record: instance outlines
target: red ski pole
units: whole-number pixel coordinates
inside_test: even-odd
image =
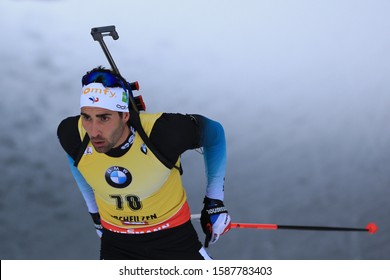
[[[371,234],[375,234],[378,229],[377,225],[374,223],[369,223],[363,228],[340,227],[320,226],[309,226],[287,225],[270,224],[250,223],[231,223],[231,228],[249,228],[254,229],[277,230],[301,230],[324,231],[348,231],[363,232],[367,232]],[[192,220],[200,220],[200,214],[194,214],[190,216]]]
[[[230,228],[244,228],[261,229],[276,230],[280,229],[289,230],[304,230],[327,231],[354,231],[367,232],[371,234],[375,234],[377,232],[378,228],[375,223],[370,223],[364,228],[339,227],[321,226],[306,226],[288,225],[268,224],[246,223],[232,223]]]

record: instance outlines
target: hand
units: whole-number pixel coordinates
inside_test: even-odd
[[[203,231],[206,235],[205,244],[206,249],[209,244],[214,244],[218,240],[221,235],[230,230],[231,223],[231,219],[226,208],[221,200],[211,199],[205,196],[204,203],[204,207],[201,213],[201,223]]]
[[[100,217],[99,213],[90,213],[91,216],[93,220],[97,235],[98,235],[100,239],[101,238],[103,233],[103,226],[102,226],[100,221]]]
[[[95,224],[95,226],[96,232],[100,239],[102,237],[103,233],[103,228],[101,224]]]

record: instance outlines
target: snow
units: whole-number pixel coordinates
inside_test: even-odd
[[[0,259],[97,259],[99,255],[99,241],[86,207],[69,171],[65,156],[56,139],[56,127],[63,118],[79,113],[78,107],[81,76],[96,65],[109,66],[100,47],[90,36],[91,27],[115,25],[120,37],[117,42],[107,38],[106,42],[121,73],[131,81],[138,80],[149,112],[159,111],[203,114],[222,123],[226,131],[228,154],[228,169],[226,181],[226,204],[234,222],[250,222],[301,225],[363,227],[374,221],[380,229],[374,236],[364,233],[277,231],[233,229],[207,250],[215,259],[390,259],[390,171],[390,131],[387,124],[390,117],[390,72],[389,1],[367,1],[204,1],[123,1],[81,1],[71,0],[43,1],[1,0],[0,5],[2,31],[0,49],[0,82],[1,88],[0,157],[3,174],[0,178]],[[200,213],[204,191],[203,159],[195,152],[188,152],[183,155],[184,181],[193,213]],[[197,228],[201,241],[205,237],[197,224]]]

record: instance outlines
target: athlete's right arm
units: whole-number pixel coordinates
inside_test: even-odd
[[[90,213],[94,213],[98,212],[98,208],[95,199],[93,190],[91,187],[84,178],[80,172],[77,167],[74,166],[74,161],[72,157],[67,154],[68,159],[71,172],[79,188],[86,203],[88,210]]]
[[[100,238],[102,235],[102,226],[100,221],[100,217],[93,190],[91,187],[84,178],[80,172],[77,167],[74,166],[74,162],[73,158],[69,155],[67,154],[68,159],[71,171],[72,174],[79,188],[86,203],[89,212],[94,222],[95,228],[98,235]]]
[[[82,195],[86,203],[88,210],[91,215],[94,222],[97,233],[101,238],[101,231],[100,218],[97,205],[95,199],[93,190],[84,178],[80,172],[77,167],[74,166],[74,162],[75,154],[77,154],[81,142],[77,127],[78,117],[77,116],[64,119],[59,126],[57,131],[57,135],[62,146],[66,153],[68,160],[71,172]]]

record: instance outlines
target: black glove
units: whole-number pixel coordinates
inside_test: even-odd
[[[203,231],[206,235],[205,242],[205,247],[207,248],[209,244],[214,244],[218,240],[221,235],[230,230],[231,223],[231,219],[226,208],[221,200],[212,199],[205,197],[203,202],[205,206],[201,212],[201,224]]]
[[[98,236],[101,238],[103,233],[103,226],[101,224],[100,217],[99,213],[90,213],[91,216],[94,222],[94,225]]]

